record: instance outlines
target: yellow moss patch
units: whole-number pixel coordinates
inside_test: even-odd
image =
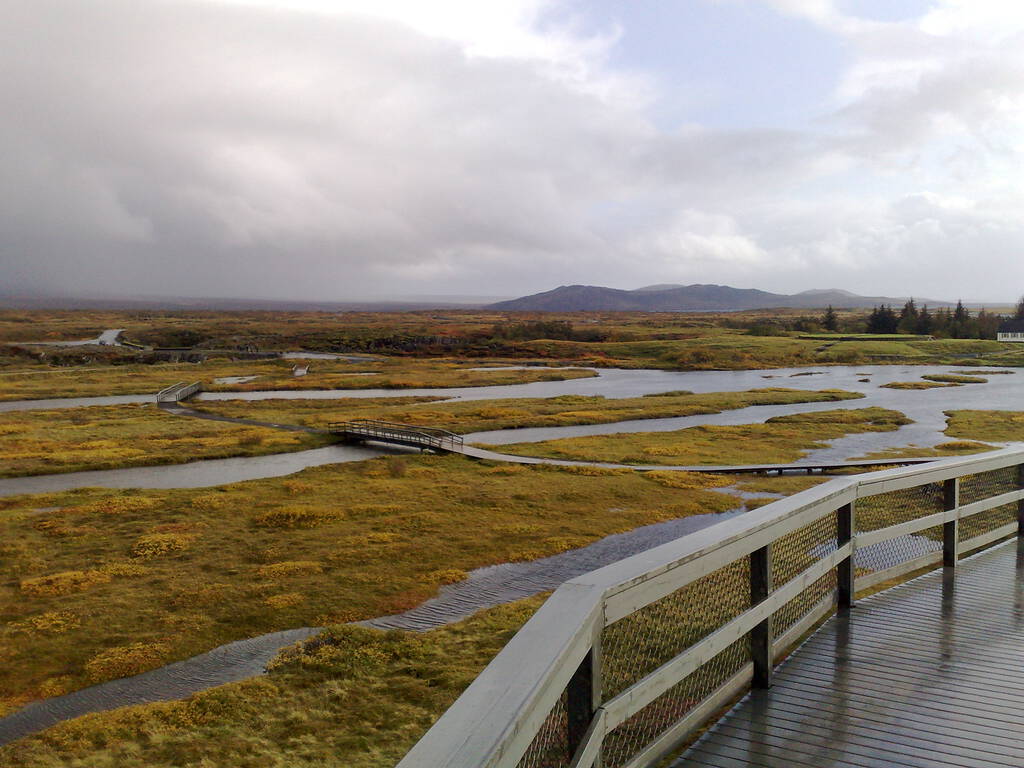
[[[260,527],[271,528],[304,528],[313,527],[329,521],[343,519],[347,516],[343,510],[293,506],[283,506],[257,514],[253,520],[254,524]]]
[[[725,476],[706,473],[656,470],[644,473],[644,477],[666,487],[688,490],[695,490],[730,486],[731,481]]]
[[[107,574],[113,577],[135,577],[144,575],[148,572],[147,568],[137,563],[127,562],[116,562],[102,566],[99,570],[103,573]]]
[[[323,572],[322,566],[319,562],[311,561],[286,561],[265,565],[259,568],[257,572],[258,576],[265,578],[280,578],[300,574],[314,574]]]
[[[56,676],[43,681],[39,687],[39,695],[43,698],[50,698],[62,695],[70,691],[73,684],[73,678],[69,676]]]
[[[266,598],[264,602],[267,606],[277,609],[282,609],[299,605],[305,601],[305,596],[300,593],[293,592],[275,595]]]
[[[442,585],[454,584],[467,579],[469,574],[464,571],[459,569],[443,569],[427,574],[427,579]]]
[[[9,629],[14,632],[26,632],[32,634],[38,634],[55,635],[64,633],[81,626],[81,621],[77,614],[70,611],[52,611],[32,616],[10,624]]]
[[[196,536],[177,533],[152,533],[141,536],[137,539],[131,550],[132,556],[141,559],[147,559],[181,552],[189,548]]]
[[[88,661],[85,666],[87,675],[94,681],[108,680],[131,676],[161,666],[168,650],[167,646],[161,643],[136,643],[130,645],[109,649],[98,654]]]
[[[99,570],[67,571],[23,580],[20,584],[20,588],[23,593],[36,597],[58,596],[86,590],[93,586],[109,582],[112,576]]]
[[[109,515],[119,515],[146,511],[154,509],[158,504],[155,500],[139,497],[119,496],[101,500],[68,510],[69,512],[88,513],[99,513]]]

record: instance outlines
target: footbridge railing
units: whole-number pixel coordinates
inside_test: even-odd
[[[462,450],[464,441],[462,436],[446,430],[437,428],[366,419],[357,419],[344,422],[336,422],[329,424],[328,431],[349,440],[361,441],[370,440],[415,447],[426,448],[448,452],[458,452]]]
[[[201,381],[197,381],[190,384],[183,382],[179,382],[160,391],[156,395],[156,403],[184,401],[202,391],[203,386]]]
[[[572,580],[561,586],[399,764],[399,768],[634,768],[652,765],[681,745],[718,710],[749,687],[768,687],[775,662],[820,620],[853,604],[855,591],[940,563],[954,567],[959,556],[1020,532],[1023,449],[1008,449],[976,456],[834,480]]]

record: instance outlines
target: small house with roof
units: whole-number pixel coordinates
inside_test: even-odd
[[[1000,324],[997,331],[997,340],[1003,342],[1019,342],[1024,343],[1024,319],[1011,319]]]

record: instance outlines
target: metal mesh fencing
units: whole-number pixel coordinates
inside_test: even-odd
[[[1018,489],[1018,470],[1015,465],[1001,469],[965,476],[960,480],[960,504],[965,505]]]
[[[837,551],[837,514],[832,512],[815,521],[779,538],[771,547],[773,585],[776,590],[822,559]],[[836,577],[834,569],[818,579],[776,612],[772,619],[772,633],[777,637],[793,626],[811,611],[818,603],[835,590]]]
[[[929,483],[923,485],[875,495],[859,499],[856,506],[856,522],[858,532],[871,531],[910,521],[944,510],[944,492],[942,483]]]
[[[567,692],[563,692],[549,714],[516,768],[566,768],[572,760],[568,738]]]
[[[750,648],[748,639],[743,637],[726,648],[696,671],[621,724],[605,737],[602,754],[604,768],[618,768],[626,763],[706,699],[750,662]]]
[[[1018,467],[1012,466],[1006,468],[965,476],[960,481],[960,505],[966,505],[1019,489]],[[1017,503],[1011,503],[962,519],[958,527],[959,541],[964,542],[995,530],[1017,520]]]
[[[641,679],[750,607],[749,557],[743,557],[642,608],[605,628],[602,635],[602,683],[604,700],[610,699]]]
[[[930,483],[923,485],[877,495],[858,500],[856,510],[856,523],[859,532],[876,530],[921,518],[943,511],[945,506],[943,483]],[[855,554],[855,566],[862,571],[881,571],[942,549],[942,526],[938,525],[916,533],[858,548]]]
[[[962,519],[959,524],[959,540],[963,542],[995,530],[1007,524],[1017,521],[1017,503],[1011,503]]]
[[[795,597],[775,612],[772,618],[772,634],[777,638],[783,634],[811,612],[816,606],[828,596],[834,593],[837,586],[837,578],[836,571],[832,569],[803,590]]]

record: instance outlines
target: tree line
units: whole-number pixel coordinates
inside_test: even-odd
[[[856,318],[842,321],[831,305],[820,318],[822,329],[833,332],[848,331],[876,334],[902,334],[939,336],[944,338],[985,339],[997,339],[998,326],[1007,318],[1001,315],[989,312],[983,308],[973,315],[959,300],[954,308],[941,307],[933,311],[926,305],[918,306],[911,297],[898,312],[890,305],[881,305],[874,307],[866,319]],[[1024,297],[1018,303],[1012,318],[1024,321]]]

